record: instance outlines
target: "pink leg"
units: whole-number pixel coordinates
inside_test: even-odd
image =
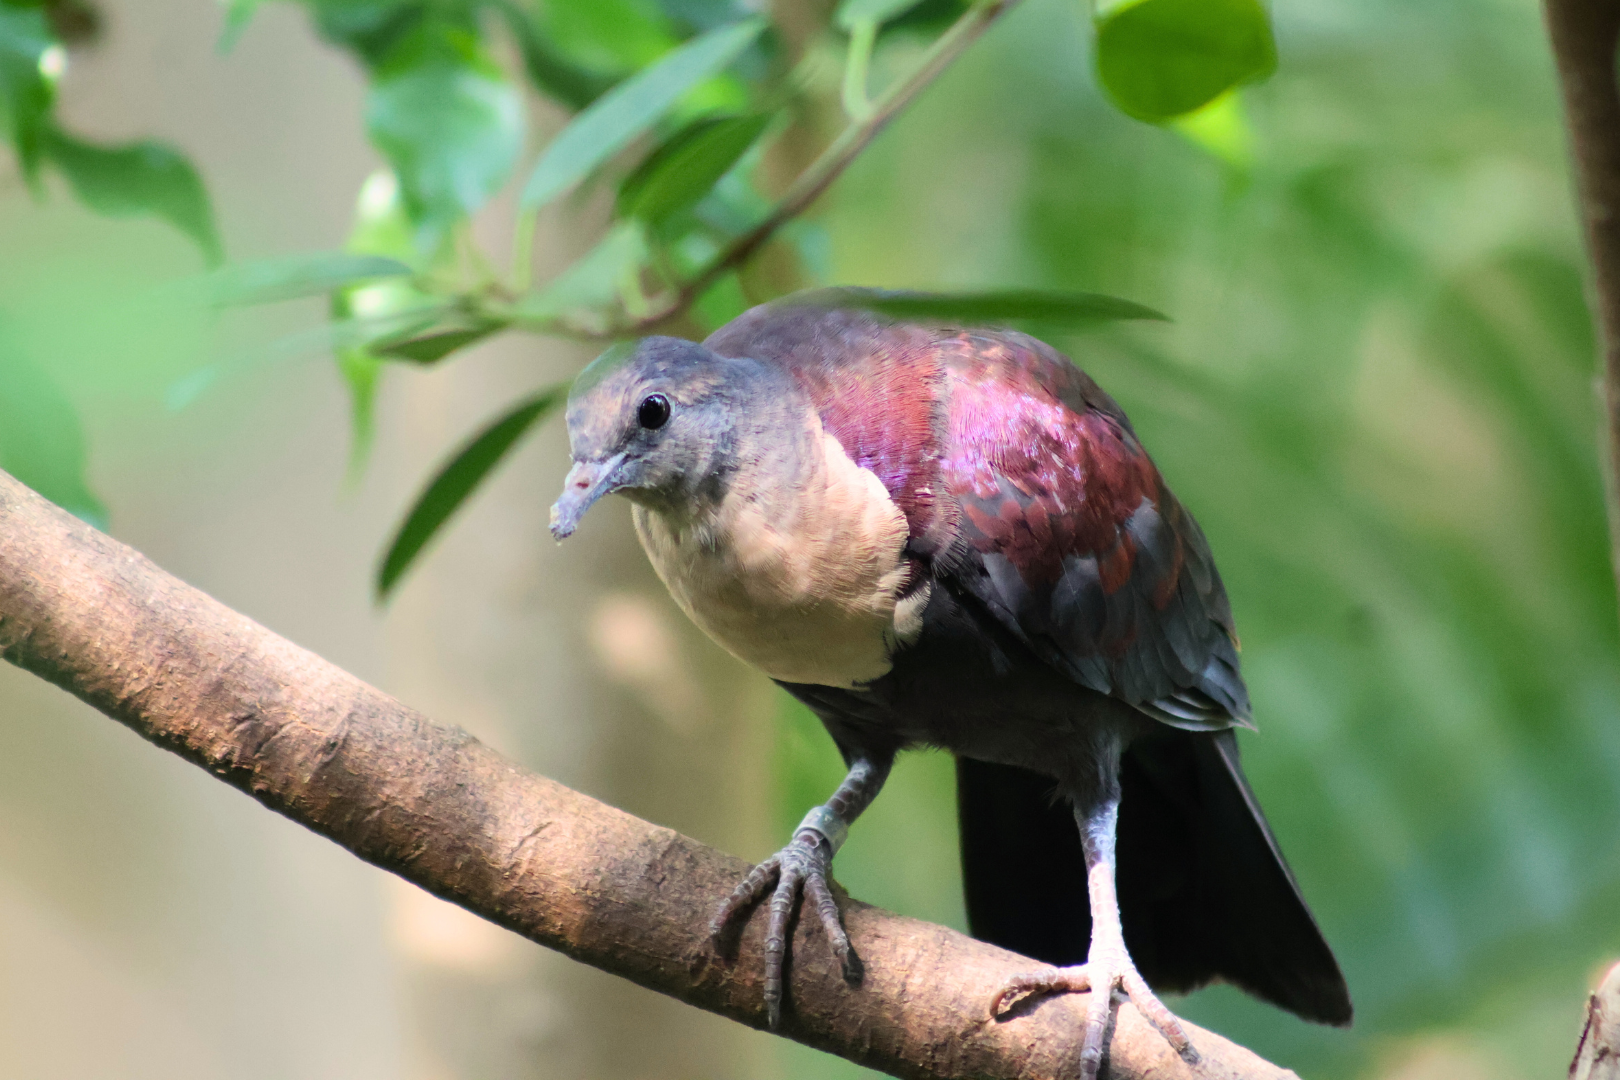
[[[991,1017],[999,1016],[1008,1002],[1027,995],[1066,992],[1090,992],[1082,1050],[1080,1080],[1098,1080],[1114,991],[1121,990],[1142,1016],[1190,1064],[1197,1065],[1199,1056],[1178,1019],[1158,1000],[1134,966],[1124,942],[1115,888],[1114,859],[1118,801],[1117,794],[1080,821],[1087,865],[1088,889],[1092,919],[1092,936],[1086,965],[1051,969],[1017,976],[998,992],[991,1006]]]

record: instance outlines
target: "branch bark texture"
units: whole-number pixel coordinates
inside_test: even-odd
[[[1601,394],[1604,413],[1604,461],[1611,540],[1611,559],[1620,585],[1620,91],[1616,79],[1616,51],[1620,41],[1620,5],[1611,0],[1544,0],[1545,15],[1560,77],[1576,183],[1592,272],[1592,293],[1602,358]]]
[[[1586,1020],[1569,1073],[1570,1080],[1620,1080],[1620,964],[1616,964],[1608,972],[1600,986],[1589,998]]]
[[[706,931],[713,909],[747,870],[743,862],[525,771],[456,728],[439,725],[161,571],[140,554],[94,530],[0,472],[0,656],[67,690],[140,734],[363,858],[544,946],[750,1026],[763,1027],[761,919],[752,919],[732,960],[715,955]],[[798,921],[783,1034],[901,1078],[1063,1078],[1077,1075],[1085,999],[1075,995],[1028,1003],[1000,1022],[986,1015],[992,993],[1029,961],[949,930],[846,900],[848,928],[867,969],[860,987],[844,983],[812,919]],[[1189,1078],[1195,1075],[1129,1006],[1121,1006],[1107,1075],[1118,1078]],[[1188,1026],[1203,1059],[1199,1080],[1272,1080],[1291,1075],[1214,1034]]]

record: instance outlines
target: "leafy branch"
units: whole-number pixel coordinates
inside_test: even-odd
[[[693,302],[724,274],[745,264],[784,226],[805,212],[837,179],[883,129],[976,40],[999,17],[1016,5],[1019,0],[977,0],[932,46],[908,76],[889,90],[863,115],[854,119],[812,164],[801,173],[768,216],[713,258],[702,270],[679,286],[654,312],[596,334],[562,320],[542,320],[529,324],[514,320],[517,325],[540,332],[557,332],[591,341],[636,336],[655,330],[683,314]]]
[[[775,239],[808,235],[800,220],[884,129],[1016,3],[1012,0],[845,0],[794,57],[771,23],[734,2],[714,5],[699,26],[678,6],[575,0],[303,0],[321,36],[357,60],[368,80],[365,131],[389,164],[363,185],[346,251],[225,267],[200,292],[216,307],[327,294],[331,321],[256,350],[261,359],[330,350],[352,391],[355,467],[365,460],[379,380],[390,365],[435,365],[502,331],[513,329],[592,342],[713,328],[772,295],[746,292],[742,273]],[[51,162],[86,203],[107,213],[158,213],[188,232],[213,257],[219,249],[201,182],[178,155],[154,144],[97,149],[57,131],[49,115],[64,55],[52,37],[57,0],[0,0],[0,112],[27,177]],[[1099,79],[1121,111],[1153,123],[1176,121],[1269,72],[1275,60],[1269,21],[1260,0],[1100,0],[1093,19]],[[447,461],[407,514],[379,568],[378,595],[384,597],[457,508],[561,396],[543,393],[508,409],[487,429],[513,433],[493,452],[477,437]],[[995,291],[953,297],[894,294],[881,302],[916,317],[962,321],[1068,321],[1157,316],[1137,306],[1084,294],[1056,295]],[[521,81],[576,113],[542,151],[526,177],[507,273],[473,240],[469,222],[516,172],[526,123]],[[538,289],[529,280],[540,211],[573,190],[605,182],[615,183],[614,221],[593,249]],[[830,56],[843,51],[844,69],[835,95],[848,120],[773,202],[756,191],[752,176],[793,110],[815,103]],[[867,91],[875,59],[887,43],[921,34],[933,38],[908,71],[870,99]],[[262,0],[231,0],[226,9],[222,50],[243,35]],[[175,405],[193,399],[232,365],[222,360],[182,380],[169,395]],[[502,32],[519,48],[521,76],[504,70],[490,38]],[[583,38],[557,13],[587,7],[601,33]],[[875,305],[876,293],[841,297]]]

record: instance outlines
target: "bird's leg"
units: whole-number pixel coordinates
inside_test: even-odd
[[[809,811],[786,847],[754,868],[718,910],[710,926],[716,940],[724,935],[733,922],[770,893],[771,897],[765,949],[765,999],[769,1024],[773,1029],[779,1025],[789,921],[803,894],[813,904],[846,980],[858,982],[863,970],[843,927],[841,915],[828,883],[832,858],[845,840],[849,827],[880,791],[892,766],[892,756],[860,755],[851,758],[847,776],[828,802]]]
[[[1076,810],[1086,862],[1092,929],[1087,962],[1079,966],[1049,969],[1016,977],[1000,991],[991,1005],[991,1016],[998,1016],[1008,1001],[1031,994],[1090,991],[1081,1059],[1081,1080],[1096,1080],[1099,1073],[1114,991],[1121,990],[1140,1014],[1190,1064],[1197,1064],[1199,1056],[1178,1019],[1159,1000],[1136,969],[1124,941],[1115,885],[1115,843],[1119,798],[1117,788],[1089,811]]]

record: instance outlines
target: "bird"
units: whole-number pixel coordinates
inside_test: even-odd
[[[609,493],[627,497],[640,544],[679,608],[721,647],[769,676],[817,715],[843,756],[848,775],[825,804],[812,808],[782,850],[754,868],[718,908],[711,928],[717,941],[769,897],[763,964],[767,1023],[780,1025],[789,922],[802,903],[814,912],[847,980],[863,974],[830,885],[832,859],[904,750],[931,746],[955,755],[964,892],[971,934],[1043,964],[1010,980],[987,1005],[993,1018],[1024,997],[1087,991],[1080,1080],[1097,1080],[1117,993],[1191,1064],[1199,1057],[1183,1026],[1157,996],[1222,980],[1311,1021],[1347,1026],[1353,1010],[1344,978],[1241,769],[1235,729],[1254,727],[1229,600],[1202,529],[1170,491],[1121,407],[1073,361],[1039,339],[1009,328],[885,315],[880,291],[842,290],[793,295],[749,309],[699,342],[659,335],[611,348],[576,377],[565,410],[572,463],[550,520],[555,538],[569,537],[588,508]]]

